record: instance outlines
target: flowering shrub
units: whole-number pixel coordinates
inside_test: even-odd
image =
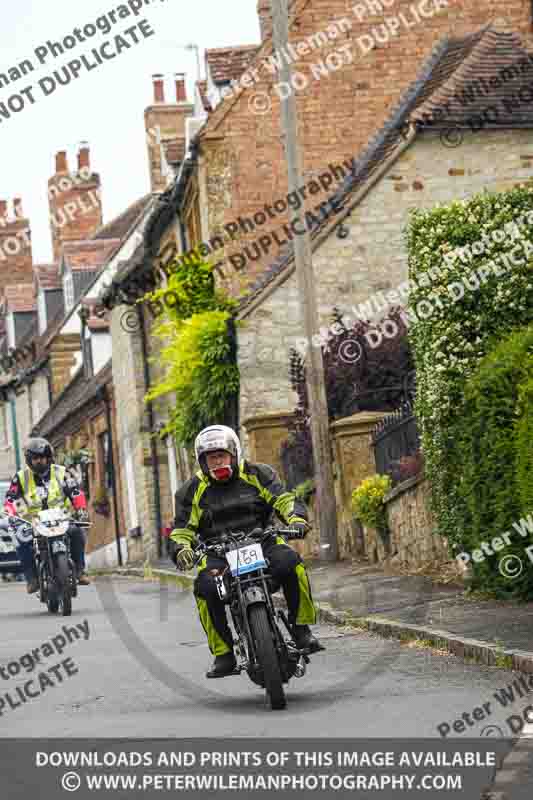
[[[352,506],[355,516],[365,525],[383,531],[387,526],[385,508],[383,502],[384,497],[391,487],[391,481],[389,477],[385,475],[375,475],[362,481],[360,485],[352,492]]]
[[[409,307],[412,313],[409,336],[414,352],[417,375],[417,392],[415,411],[420,427],[426,473],[431,483],[433,504],[440,532],[452,542],[460,543],[463,536],[460,486],[462,467],[455,444],[463,412],[465,385],[496,340],[529,323],[533,318],[532,244],[533,234],[533,193],[530,189],[518,188],[499,194],[482,193],[467,201],[457,202],[428,211],[417,209],[413,211],[406,231],[410,284]]]

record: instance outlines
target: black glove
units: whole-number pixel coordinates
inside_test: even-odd
[[[287,537],[291,540],[304,539],[309,531],[310,527],[308,523],[304,521],[297,521],[299,522],[289,523],[292,531],[292,534]]]

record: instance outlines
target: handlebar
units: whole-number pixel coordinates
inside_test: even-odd
[[[292,528],[280,528],[270,527],[265,529],[257,528],[248,533],[241,531],[222,533],[214,543],[203,542],[193,549],[194,567],[196,567],[203,557],[208,553],[212,553],[219,557],[223,557],[228,550],[232,549],[244,539],[255,539],[262,543],[271,537],[278,536],[290,538],[294,531]]]
[[[26,520],[16,515],[10,513],[0,509],[0,515],[3,516],[8,517],[8,519],[15,519],[20,521],[29,526],[32,523],[28,520]],[[88,522],[83,522],[75,520],[65,516],[65,521],[67,518],[76,525],[88,527],[94,523]]]

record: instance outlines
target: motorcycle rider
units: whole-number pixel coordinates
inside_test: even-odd
[[[31,594],[37,592],[39,587],[33,556],[33,541],[31,524],[26,524],[12,517],[22,517],[30,521],[39,511],[63,506],[67,508],[71,504],[79,521],[88,521],[86,498],[76,479],[62,466],[53,463],[54,453],[50,443],[44,438],[36,437],[29,440],[24,452],[27,468],[16,473],[6,494],[3,509],[10,515],[9,522],[14,530],[17,543],[17,556],[21,562],[27,584],[27,592]],[[85,537],[79,526],[71,524],[68,532],[70,537],[72,558],[77,571],[78,583],[82,585],[89,585],[90,581],[85,572]],[[17,504],[22,504],[22,512],[17,511]]]
[[[178,568],[187,571],[193,567],[193,548],[196,537],[205,542],[227,530],[250,532],[257,527],[266,528],[274,512],[295,531],[293,538],[304,538],[310,528],[307,521],[305,505],[283,487],[276,472],[270,465],[242,460],[240,442],[235,432],[227,426],[213,425],[202,430],[195,439],[195,454],[200,470],[177,491],[175,497],[176,511],[174,529],[169,537],[178,546],[172,557]],[[271,574],[276,582],[282,586],[289,611],[289,620],[297,645],[313,652],[321,648],[318,640],[312,635],[309,625],[316,624],[316,614],[306,569],[299,554],[279,537],[264,544],[264,552],[270,563]],[[215,657],[214,665],[207,673],[207,678],[216,678],[231,674],[236,666],[232,637],[224,604],[218,596],[215,580],[209,571],[221,565],[221,560],[209,555],[202,560],[194,586],[194,593],[201,622],[207,636],[210,650]]]

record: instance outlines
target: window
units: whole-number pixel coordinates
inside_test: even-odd
[[[65,310],[69,311],[73,308],[74,304],[74,285],[72,271],[65,274],[63,281],[63,286],[65,301]]]
[[[38,295],[38,317],[39,335],[41,335],[45,332],[47,325],[46,305],[46,301],[45,292],[41,289]]]
[[[112,488],[110,455],[109,450],[109,437],[107,431],[98,436],[100,459],[100,471],[102,479],[102,486],[109,491]]]

